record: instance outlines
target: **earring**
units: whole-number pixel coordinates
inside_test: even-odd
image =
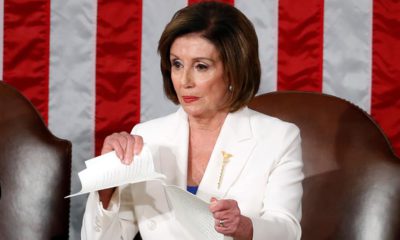
[[[233,86],[231,85],[229,85],[228,89],[231,93],[233,90]]]

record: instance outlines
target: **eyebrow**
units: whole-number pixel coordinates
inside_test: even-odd
[[[213,62],[213,63],[217,61],[219,59],[215,60],[211,58],[203,57],[197,57],[193,59],[196,61],[198,61],[205,60]],[[170,55],[170,59],[172,57],[180,59],[179,57],[174,54],[171,53]]]

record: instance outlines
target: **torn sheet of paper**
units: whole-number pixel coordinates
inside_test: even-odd
[[[134,157],[133,163],[129,165],[124,165],[116,155],[115,151],[96,157],[85,162],[87,168],[84,170],[78,173],[82,188],[79,192],[66,197],[71,197],[83,194],[100,190],[119,186],[131,183],[135,183],[154,180],[160,180],[165,178],[165,176],[159,173],[155,172],[152,156],[150,150],[145,146],[144,146],[140,155]]]

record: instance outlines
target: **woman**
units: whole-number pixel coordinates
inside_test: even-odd
[[[258,43],[255,31],[251,23],[240,11],[229,5],[213,2],[207,2],[189,6],[177,12],[165,29],[160,39],[158,48],[161,58],[161,69],[167,98],[182,106],[176,113],[135,126],[131,135],[127,133],[116,133],[106,138],[103,146],[102,153],[114,150],[125,164],[131,164],[133,156],[141,151],[143,142],[156,147],[152,153],[157,170],[167,176],[167,183],[177,185],[187,189],[202,199],[210,202],[209,208],[215,219],[215,230],[233,239],[299,239],[301,234],[299,222],[301,217],[302,169],[299,129],[293,125],[251,110],[245,107],[258,91],[260,80],[260,66],[258,54]],[[89,197],[83,222],[82,239],[132,239],[139,230],[143,239],[194,239],[175,219],[173,210],[168,204],[160,182],[147,182],[92,193]]]

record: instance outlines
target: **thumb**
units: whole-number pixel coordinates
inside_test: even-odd
[[[217,198],[213,197],[211,197],[210,202],[211,203],[215,203],[219,200]]]

